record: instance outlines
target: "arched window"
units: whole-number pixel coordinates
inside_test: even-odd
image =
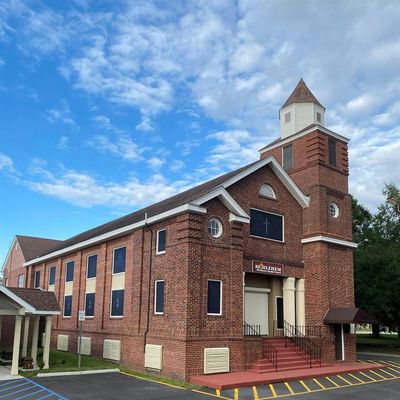
[[[261,196],[269,198],[276,199],[276,195],[274,190],[271,186],[267,184],[263,184],[260,188],[260,190],[259,192]]]

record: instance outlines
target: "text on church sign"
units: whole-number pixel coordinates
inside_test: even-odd
[[[257,261],[253,260],[252,263],[252,271],[255,272],[263,273],[273,275],[282,275],[282,272],[283,264],[281,264],[270,262]]]

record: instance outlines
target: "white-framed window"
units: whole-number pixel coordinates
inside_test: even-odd
[[[284,117],[285,119],[285,123],[289,123],[291,121],[291,117],[290,112],[286,112],[288,113],[285,113]]]
[[[263,197],[269,198],[276,199],[276,194],[274,190],[271,185],[267,184],[262,184],[259,191],[259,194]]]
[[[72,295],[65,295],[64,298],[64,304],[63,317],[66,318],[70,318],[72,314]]]
[[[122,247],[114,248],[113,253],[113,266],[112,273],[115,274],[123,273],[125,272],[126,264],[126,248],[127,247],[123,246]]]
[[[74,278],[74,261],[69,261],[67,262],[66,263],[66,267],[65,282],[73,282]]]
[[[95,293],[86,293],[85,296],[85,318],[92,318],[94,317],[95,305]]]
[[[157,231],[156,240],[156,255],[165,254],[166,250],[166,229],[162,229]]]
[[[35,271],[35,275],[34,286],[36,288],[40,288],[41,271]]]
[[[97,261],[97,255],[95,254],[91,255],[90,254],[87,258],[87,276],[86,274],[87,279],[95,278],[96,277]]]
[[[208,286],[207,291],[207,314],[211,315],[222,316],[222,280],[208,280],[207,285]]]
[[[48,284],[50,285],[54,285],[55,284],[56,270],[56,266],[51,266],[49,269],[49,280]]]
[[[317,122],[321,123],[322,121],[322,114],[319,112],[316,113],[317,121]]]
[[[335,166],[337,165],[336,160],[337,156],[336,155],[337,151],[336,150],[336,141],[331,139],[329,139],[328,142],[328,159],[329,165],[337,167]]]
[[[274,213],[267,211],[251,208],[250,211],[250,236],[281,242],[284,242],[284,216],[279,214]]]
[[[339,217],[339,213],[340,213],[338,205],[334,202],[332,202],[329,206],[329,211],[331,216],[336,219],[337,218]]]
[[[124,289],[121,289],[117,290],[112,290],[111,295],[110,316],[115,318],[115,317],[119,318],[123,317],[124,307]]]
[[[223,230],[223,226],[221,222],[218,218],[213,217],[208,220],[207,229],[209,234],[214,238],[218,238],[222,236]]]
[[[24,288],[25,286],[25,275],[23,274],[19,274],[18,277],[18,287],[20,288]]]
[[[160,315],[164,314],[164,308],[165,288],[165,281],[163,280],[157,280],[155,281],[154,302],[154,313]]]

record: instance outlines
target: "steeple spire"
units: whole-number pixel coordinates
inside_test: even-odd
[[[283,108],[288,106],[294,103],[314,103],[324,108],[316,98],[307,86],[304,81],[302,77],[291,94],[282,107]]]

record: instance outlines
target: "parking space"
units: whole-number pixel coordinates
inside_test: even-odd
[[[39,400],[43,399],[52,400],[66,400],[65,397],[40,384],[25,378],[20,379],[16,379],[4,381],[0,382],[0,399],[11,400]]]
[[[338,389],[341,391],[341,396],[345,396],[345,392],[362,394],[361,399],[371,399],[382,398],[379,394],[383,389],[382,384],[386,384],[386,388],[389,392],[393,391],[393,398],[389,395],[384,398],[392,400],[398,399],[400,387],[400,361],[394,361],[388,358],[383,360],[372,359],[366,359],[361,361],[381,364],[385,367],[375,370],[371,370],[327,376],[309,379],[254,386],[250,388],[240,388],[225,390],[208,390],[221,398],[236,400],[266,400],[282,398],[289,398],[298,399],[314,397],[320,399],[331,398],[330,392],[337,394]],[[377,384],[374,388],[373,384]]]

